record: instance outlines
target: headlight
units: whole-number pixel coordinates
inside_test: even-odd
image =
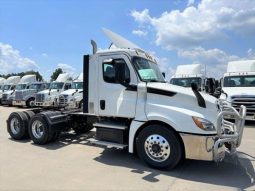
[[[75,98],[70,98],[70,102],[76,101],[75,100]]]
[[[46,100],[48,101],[52,100],[51,99],[50,95],[49,98],[48,96]]]
[[[215,129],[214,125],[209,121],[205,119],[198,117],[193,116],[192,118],[195,124],[201,129],[207,131],[214,131]]]

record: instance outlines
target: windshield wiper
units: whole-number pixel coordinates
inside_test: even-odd
[[[161,81],[153,79],[151,80],[144,80],[147,82],[153,82],[166,83],[165,81]]]

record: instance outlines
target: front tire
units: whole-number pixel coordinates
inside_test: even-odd
[[[143,160],[145,163],[154,168],[163,169],[163,168],[167,169],[171,169],[177,166],[181,160],[183,155],[183,152],[180,140],[178,138],[176,132],[164,126],[160,125],[149,125],[142,130],[139,134],[137,138],[136,145],[137,151],[139,158]]]
[[[33,98],[29,98],[26,102],[26,106],[29,108],[33,107],[36,105],[34,103],[35,99]]]

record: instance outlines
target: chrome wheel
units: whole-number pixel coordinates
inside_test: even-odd
[[[16,135],[20,132],[21,129],[20,126],[19,120],[16,118],[12,118],[10,124],[10,128],[12,133]]]
[[[144,144],[144,148],[146,152],[147,155],[153,160],[157,162],[162,162],[168,159],[170,155],[170,145],[166,139],[163,136],[155,134],[154,135],[150,135],[146,140]]]
[[[43,135],[44,134],[44,130],[42,122],[38,120],[35,120],[32,125],[32,132],[35,138],[40,139]]]

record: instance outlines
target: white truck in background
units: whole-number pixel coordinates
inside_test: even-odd
[[[83,56],[83,70],[84,75],[83,84],[83,111],[57,110],[34,110],[11,113],[7,121],[7,129],[11,137],[18,140],[25,138],[28,134],[35,144],[45,144],[56,140],[60,132],[68,132],[71,128],[78,132],[89,132],[93,127],[97,128],[95,138],[88,139],[89,143],[102,146],[121,149],[127,148],[130,153],[137,153],[140,158],[151,167],[158,168],[173,168],[185,158],[202,160],[221,161],[224,157],[226,152],[234,152],[241,143],[245,118],[245,107],[241,106],[238,113],[232,106],[227,107],[227,111],[217,99],[198,90],[192,85],[193,90],[166,83],[154,58],[136,45],[109,30],[103,29],[116,48],[103,50],[97,50],[96,42],[92,41],[93,49],[93,54]],[[234,115],[234,122],[225,121],[223,117],[228,114]]]
[[[188,65],[178,65],[175,73],[172,77],[170,81],[171,84],[180,86],[185,87],[191,87],[191,84],[194,83],[198,86],[199,90],[199,91],[203,91],[212,95],[214,94],[216,87],[216,83],[214,78],[209,78],[204,75],[205,71],[202,71],[202,65],[200,64],[192,64]]]
[[[0,78],[0,90],[2,90],[2,88],[5,83],[6,79],[1,77]]]
[[[83,73],[81,73],[78,77],[78,78],[73,81],[70,89],[67,90],[62,92],[59,96],[57,100],[58,103],[58,107],[64,107],[70,109],[78,109],[78,108],[82,109],[83,103]]]
[[[9,76],[11,77],[7,78],[0,94],[0,96],[1,104],[5,104],[5,105],[7,104],[12,105],[12,102],[9,101],[14,97],[13,93],[14,94],[16,86],[19,82],[20,80],[20,76]]]
[[[220,98],[222,99],[226,99],[226,104],[233,107],[237,110],[238,110],[241,105],[242,105],[246,106],[247,110],[246,115],[246,120],[255,120],[255,60],[242,60],[240,61],[233,61],[228,63],[227,71],[224,75],[221,86],[221,93],[222,91]],[[233,116],[229,116],[230,118]]]
[[[62,73],[61,75],[60,73],[56,80],[50,83],[49,89],[44,90],[39,92],[35,94],[35,106],[44,107],[57,107],[57,99],[61,93],[62,92],[67,90],[71,87],[70,76],[68,73]]]
[[[35,95],[36,93],[44,90],[49,88],[49,83],[45,82],[40,82],[36,81],[35,76],[32,76],[31,74],[31,80],[28,84],[27,82],[26,88],[24,85],[23,88],[18,88],[19,84],[17,87],[15,93],[15,99],[13,100],[13,104],[14,106],[18,106],[25,107],[23,106],[30,107],[34,107],[35,105]]]

